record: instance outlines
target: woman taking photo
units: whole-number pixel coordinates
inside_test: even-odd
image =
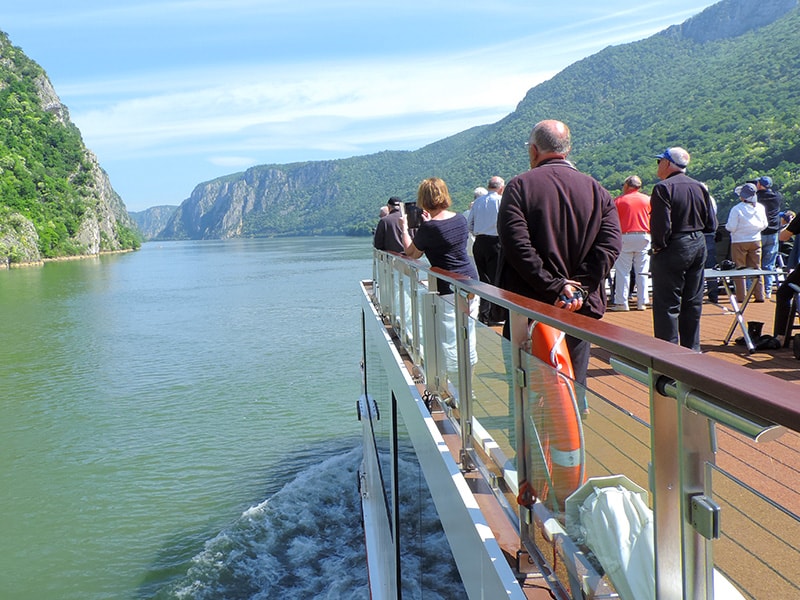
[[[417,205],[422,211],[422,221],[412,241],[405,216],[401,220],[406,255],[412,258],[419,258],[424,254],[432,266],[478,280],[477,269],[466,251],[469,234],[466,218],[461,214],[449,210],[452,203],[446,183],[441,179],[436,177],[423,180],[418,188]],[[457,383],[457,351],[455,321],[455,305],[452,286],[439,278],[437,290],[443,301],[445,327],[441,334],[442,344],[448,376],[452,382]],[[469,344],[470,362],[474,365],[477,361],[477,356],[473,322],[478,316],[479,299],[472,295],[469,300]]]

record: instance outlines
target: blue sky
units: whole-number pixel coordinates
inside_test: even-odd
[[[198,183],[259,164],[342,158],[387,150],[412,150],[477,125],[492,123],[512,112],[527,90],[580,59],[608,46],[639,40],[688,18],[714,3],[706,0],[584,1],[497,0],[492,2],[438,0],[391,2],[376,0],[113,0],[40,0],[33,2],[2,1],[0,27],[28,56],[44,67],[60,97],[130,211],[183,202]]]

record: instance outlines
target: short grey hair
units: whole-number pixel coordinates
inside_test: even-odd
[[[631,175],[625,179],[624,184],[632,188],[638,189],[642,187],[642,182],[639,177],[635,175]]]
[[[488,189],[490,190],[503,188],[505,184],[504,179],[498,176],[494,176],[489,179],[488,185]]]
[[[480,197],[488,194],[488,190],[486,188],[482,187],[476,187],[474,191],[474,199],[476,199]]]

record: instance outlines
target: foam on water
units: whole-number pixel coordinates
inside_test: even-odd
[[[183,578],[158,594],[157,598],[195,599],[242,598],[258,599],[279,598],[369,598],[357,482],[357,472],[361,454],[360,449],[354,449],[342,455],[332,457],[301,472],[270,499],[245,511],[236,523],[207,542],[203,551],[193,558],[191,567]]]
[[[308,467],[266,501],[245,511],[235,523],[204,544],[204,550],[195,556],[187,573],[155,596],[161,600],[245,599],[369,599],[369,593],[357,477],[361,456],[360,447]],[[438,600],[463,597],[464,593],[431,500],[424,487],[418,465],[412,460],[402,460],[400,464],[401,504],[403,598]]]

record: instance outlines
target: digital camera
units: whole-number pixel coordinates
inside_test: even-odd
[[[415,202],[405,202],[405,210],[407,223],[409,230],[416,230],[422,223],[422,209],[418,207]]]

